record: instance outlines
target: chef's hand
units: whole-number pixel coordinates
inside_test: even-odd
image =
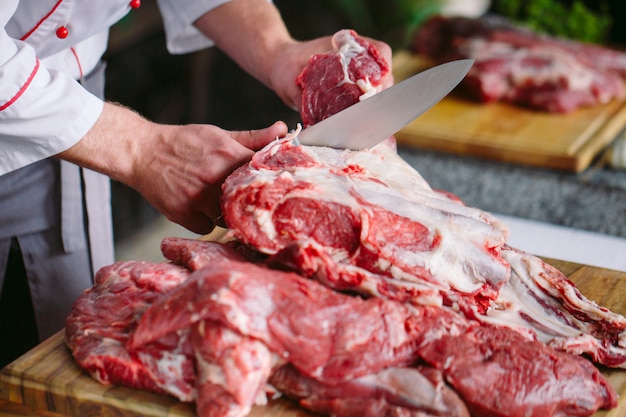
[[[105,174],[137,190],[148,202],[169,219],[198,234],[211,233],[221,215],[220,204],[221,186],[226,177],[238,167],[248,162],[256,151],[278,137],[285,136],[288,127],[280,121],[265,129],[241,132],[227,131],[212,125],[190,125],[180,126],[156,124],[145,119],[129,109],[107,102],[102,115],[83,139],[58,157]]]
[[[199,18],[194,23],[195,27],[215,42],[218,47],[232,58],[242,68],[274,91],[289,106],[299,111],[301,103],[301,90],[296,84],[296,78],[306,65],[311,56],[318,53],[325,53],[332,50],[331,36],[324,37],[304,42],[294,40],[288,31],[276,5],[265,0],[232,0],[213,9]],[[392,50],[386,43],[373,39],[369,39],[391,66]],[[386,88],[393,84],[393,77],[390,71],[381,84]]]

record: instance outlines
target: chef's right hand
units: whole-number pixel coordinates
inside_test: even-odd
[[[280,121],[265,129],[246,131],[227,131],[212,125],[162,125],[148,121],[129,109],[106,102],[103,113],[87,135],[74,146],[57,156],[105,174],[137,190],[148,202],[169,219],[198,234],[208,234],[215,228],[215,220],[221,216],[220,201],[222,183],[235,169],[249,161],[255,152],[273,140],[287,134],[287,126]]]
[[[157,209],[169,219],[197,233],[206,234],[212,230],[221,216],[220,199],[222,182],[237,168],[250,160],[254,152],[273,140],[286,134],[288,129],[284,123],[279,122],[265,129],[237,132],[223,130],[215,126],[209,125],[165,126],[157,125],[156,142],[147,145],[148,152],[143,155],[132,185]]]

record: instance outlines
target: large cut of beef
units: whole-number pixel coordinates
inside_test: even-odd
[[[67,322],[66,336],[77,362],[103,383],[114,383],[170,394],[184,401],[195,401],[199,416],[246,416],[253,406],[281,394],[297,399],[311,411],[345,417],[357,415],[406,416],[531,416],[592,415],[597,409],[615,407],[617,395],[596,367],[577,354],[584,352],[611,366],[623,366],[623,318],[586,300],[560,273],[534,257],[505,246],[505,228],[491,216],[432,189],[384,144],[375,149],[357,152],[294,145],[292,135],[271,144],[226,181],[224,191],[224,214],[236,239],[226,244],[174,238],[164,239],[161,250],[170,263],[120,262],[99,270],[94,287],[81,296]]]
[[[171,334],[152,345],[129,354],[125,346],[144,311],[161,296],[184,282],[195,268],[215,259],[240,260],[244,258],[231,247],[211,242],[200,242],[166,238],[163,243],[162,252],[175,262],[169,263],[153,263],[138,261],[123,261],[104,267],[97,272],[94,286],[83,293],[76,302],[66,322],[66,340],[77,362],[100,382],[122,384],[173,395],[183,401],[192,401],[195,397],[195,374],[192,360],[193,352],[190,348],[188,333]]]
[[[536,257],[507,246],[504,226],[487,213],[464,205],[458,200],[431,189],[419,174],[383,143],[368,151],[353,151],[295,145],[291,136],[269,146],[231,176],[224,185],[224,216],[234,237],[270,256],[269,262],[277,267],[294,270],[336,289],[415,304],[451,307],[470,319],[513,329],[531,340],[537,339],[575,354],[586,353],[605,365],[626,367],[626,319],[588,300],[558,271]]]
[[[94,286],[78,299],[66,325],[66,340],[78,364],[99,381],[149,390],[195,403],[199,417],[244,417],[252,407],[284,394],[315,413],[340,417],[465,417],[474,416],[529,417],[586,416],[617,405],[616,393],[596,367],[580,354],[606,366],[626,367],[624,344],[626,320],[585,298],[559,271],[535,257],[508,246],[506,227],[490,214],[464,205],[457,197],[431,189],[421,176],[397,156],[390,140],[361,152],[295,145],[297,131],[268,145],[225,181],[223,191],[223,211],[230,230],[226,243],[174,238],[164,239],[160,247],[166,262],[124,261],[103,268],[97,273]],[[313,123],[342,108],[330,106],[333,96],[340,97],[345,108],[378,83],[388,69],[370,46],[350,30],[335,35],[335,50],[313,58],[298,79],[306,102],[320,101],[303,109],[303,121]],[[316,85],[328,86],[316,95]]]
[[[245,416],[254,404],[263,404],[279,390],[313,411],[348,417],[360,410],[367,415],[445,416],[466,417],[477,411],[496,416],[532,416],[585,415],[616,404],[616,394],[597,369],[581,357],[558,352],[539,342],[528,342],[516,332],[467,319],[448,308],[412,305],[376,297],[364,298],[338,292],[297,274],[275,270],[248,260],[226,244],[171,238],[163,240],[162,250],[174,263],[121,262],[100,270],[95,287],[83,294],[68,321],[66,337],[79,364],[100,380],[173,395],[184,401],[195,401],[199,416]],[[483,393],[495,391],[507,399],[507,408],[492,398],[482,398]],[[503,369],[509,377],[501,390],[493,387],[494,378],[502,382]],[[468,373],[482,377],[460,377]]]
[[[462,83],[464,90],[470,97],[483,102],[503,101],[539,110],[553,112],[569,112],[580,107],[600,104],[625,97],[624,79],[626,75],[626,53],[595,45],[541,35],[489,17],[477,19],[472,18],[436,16],[427,21],[414,35],[412,49],[418,54],[440,62],[463,58],[474,58],[476,62]]]
[[[77,362],[103,383],[115,383],[173,395],[184,401],[196,401],[199,416],[245,416],[254,403],[263,404],[276,392],[266,384],[274,371],[290,366],[299,378],[308,378],[333,389],[332,398],[358,394],[421,415],[468,416],[465,405],[441,379],[426,378],[417,370],[404,370],[418,358],[418,347],[443,335],[456,335],[475,324],[449,312],[439,312],[427,307],[415,311],[406,305],[378,298],[364,299],[340,293],[318,283],[292,273],[277,271],[247,260],[229,246],[218,243],[171,238],[163,240],[162,251],[173,263],[120,262],[100,270],[96,284],[79,298],[67,324],[66,336]],[[420,383],[411,391],[393,384],[400,379]],[[614,399],[598,385],[597,395],[609,405]],[[272,377],[278,381],[284,370]]]
[[[328,53],[313,55],[304,69],[299,75],[296,81],[302,92],[301,117],[305,127],[316,123],[355,103],[379,92],[382,88],[381,82],[390,70],[388,63],[383,59],[375,47],[352,30],[343,30],[336,33],[332,38],[333,50]]]

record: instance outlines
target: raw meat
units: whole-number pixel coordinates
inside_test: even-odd
[[[300,113],[305,127],[314,124],[347,107],[380,91],[382,80],[390,70],[388,64],[380,55],[378,51],[371,43],[359,36],[352,30],[343,30],[336,33],[332,38],[333,50],[325,54],[317,54],[312,56],[307,65],[297,78],[296,82],[302,90],[302,104]]]
[[[192,339],[197,365],[197,390],[196,409],[199,416],[233,417],[244,416],[248,414],[253,404],[263,405],[267,403],[265,395],[265,386],[277,358],[262,342],[239,334],[216,322],[202,320],[194,324],[191,331],[193,335]]]
[[[360,152],[294,145],[290,138],[285,138],[257,153],[250,163],[228,178],[224,186],[223,214],[234,237],[272,257],[267,261],[273,266],[294,270],[333,288],[420,305],[448,306],[472,320],[514,329],[529,340],[538,339],[559,349],[576,354],[586,353],[603,365],[626,367],[626,319],[586,299],[561,273],[535,257],[507,247],[504,227],[490,215],[430,189],[419,174],[384,146]]]
[[[315,282],[292,273],[276,271],[247,262],[217,262],[195,273],[183,284],[153,304],[141,318],[128,343],[129,350],[134,350],[202,320],[216,321],[244,336],[260,340],[279,356],[310,376],[332,383],[368,374],[393,365],[408,365],[416,359],[414,346],[422,333],[414,332],[413,316],[406,306],[376,298],[365,300],[335,292]]]
[[[394,409],[420,410],[425,417],[430,409],[436,411],[435,415],[466,416],[465,407],[459,398],[439,381],[436,386],[402,391],[392,385],[393,375],[414,381],[428,381],[416,371],[387,368],[391,365],[407,366],[417,358],[416,346],[445,334],[458,334],[471,324],[453,313],[425,307],[417,314],[403,304],[376,298],[366,300],[336,292],[322,285],[294,274],[272,270],[244,260],[227,245],[183,239],[169,238],[163,240],[162,249],[172,258],[198,267],[198,259],[211,264],[192,273],[171,264],[121,262],[100,270],[95,286],[79,299],[68,321],[66,338],[79,364],[91,371],[102,383],[115,383],[173,395],[184,401],[195,401],[199,416],[245,416],[253,405],[266,403],[267,382],[273,369],[287,362],[322,384],[336,384],[334,393],[340,393],[342,383],[346,392],[354,392],[349,386],[374,384],[378,389],[369,388],[369,396],[377,402],[392,400]]]
[[[101,269],[95,287],[82,296],[68,322],[67,339],[80,364],[87,367],[97,359],[104,358],[117,366],[101,368],[100,380],[173,394],[183,401],[195,401],[199,416],[245,416],[254,404],[264,404],[273,390],[266,382],[276,384],[282,393],[301,399],[302,406],[318,412],[332,412],[339,416],[352,416],[356,410],[392,416],[467,416],[465,405],[485,408],[485,400],[475,398],[475,393],[493,389],[491,380],[465,382],[454,379],[456,368],[445,368],[432,356],[435,342],[449,349],[468,334],[482,334],[480,322],[467,319],[449,309],[436,306],[415,306],[379,298],[364,299],[340,293],[292,273],[277,271],[242,259],[230,246],[184,239],[164,239],[163,251],[175,259],[202,259],[209,263],[190,274],[171,264],[121,263]],[[519,378],[510,382],[510,392],[522,393],[539,378],[553,377],[553,385],[569,387],[579,382],[587,387],[583,397],[590,402],[582,408],[580,395],[551,395],[543,403],[555,402],[562,409],[614,407],[615,394],[595,368],[582,366],[579,358],[564,354],[552,368],[544,367],[528,378]],[[549,360],[558,353],[538,342],[532,356],[517,355],[519,339],[512,346],[499,346],[505,357],[516,356],[516,370],[531,368],[533,363]],[[115,322],[123,334],[111,342],[99,335]],[[520,408],[532,409],[536,397],[517,395]],[[442,370],[410,366],[422,357]],[[473,342],[482,352],[488,350],[490,339],[477,337]],[[148,375],[154,383],[146,384],[140,379],[129,377],[135,374]],[[443,383],[444,379],[462,394],[462,401]],[[518,334],[507,329],[506,337],[513,338]],[[171,254],[194,254],[187,258]],[[568,372],[581,367],[586,372]],[[405,387],[400,381],[413,382]]]
[[[463,417],[470,417],[467,409],[456,393],[445,384],[441,373],[433,368],[389,367],[375,374],[364,376],[341,384],[329,385],[303,375],[290,365],[286,365],[273,372],[270,381],[274,387],[298,399],[301,405],[309,410],[326,415],[337,415],[345,417],[376,416],[395,416],[418,417],[429,413],[433,415],[445,415]],[[414,410],[406,407],[411,406]]]
[[[475,19],[459,17],[451,18],[437,16],[426,22],[415,34],[412,47],[415,52],[439,62],[462,58],[474,58],[476,62],[462,83],[465,92],[475,99],[483,102],[502,101],[550,112],[570,112],[577,108],[605,103],[615,99],[623,99],[625,92],[623,77],[626,77],[626,54],[603,47],[543,36],[508,25],[499,24],[493,25],[486,19]]]
[[[170,394],[185,402],[195,400],[195,375],[193,361],[194,352],[191,347],[187,330],[166,337],[131,354],[126,350],[125,345],[145,310],[158,298],[184,282],[190,274],[190,270],[168,263],[152,263],[136,261],[122,261],[102,268],[96,273],[94,286],[83,293],[76,302],[66,322],[66,341],[76,361],[101,383],[121,384]],[[208,263],[217,259],[244,260],[233,248],[218,243],[176,238],[168,238],[163,241],[162,252],[192,269],[200,266],[200,262]]]
[[[311,411],[345,417],[368,415],[395,417],[468,417],[469,410],[491,416],[531,416],[590,415],[597,409],[615,407],[616,395],[605,379],[586,359],[554,350],[587,355],[610,366],[624,366],[624,319],[586,300],[562,274],[536,258],[506,246],[506,228],[488,213],[466,206],[454,195],[432,190],[416,171],[399,158],[388,141],[369,151],[357,152],[294,146],[291,135],[267,146],[225,182],[223,208],[233,239],[226,244],[174,238],[163,239],[161,250],[170,263],[121,262],[99,270],[95,285],[81,296],[67,322],[66,339],[78,363],[103,383],[116,383],[173,395],[183,401],[195,401],[198,416],[242,417],[280,393],[296,399]],[[313,58],[298,80],[303,90],[304,123],[312,124],[357,101],[363,93],[372,94],[388,68],[373,49],[352,31],[342,31],[335,36],[336,50]],[[348,73],[344,80],[325,76],[323,67],[332,75]],[[499,396],[511,402],[511,409],[500,407]],[[318,96],[311,86],[327,86]]]
[[[484,328],[447,309],[438,307],[412,306],[378,298],[363,299],[340,293],[295,274],[273,270],[247,262],[217,262],[192,274],[186,281],[148,308],[128,342],[130,352],[191,327],[193,335],[203,335],[194,343],[199,369],[198,407],[203,416],[245,415],[268,379],[284,394],[302,399],[303,406],[315,411],[332,412],[342,416],[353,415],[356,399],[361,398],[362,411],[392,413],[399,409],[407,415],[467,416],[464,404],[444,383],[436,369],[408,367],[419,357],[440,368],[445,378],[471,408],[490,411],[491,416],[508,416],[511,410],[499,408],[481,397],[486,391],[516,396],[514,414],[525,412],[527,417],[559,416],[562,411],[580,410],[580,415],[589,415],[599,408],[616,406],[616,395],[608,383],[591,363],[579,357],[557,352],[539,342],[529,342],[517,333],[506,328]],[[493,378],[501,377],[498,369],[506,369],[509,377],[503,390],[494,387]],[[462,342],[468,343],[485,356],[481,360],[466,361],[468,349]],[[456,366],[470,373],[473,366],[475,378],[460,379]],[[436,356],[444,347],[450,352],[444,356]],[[496,369],[484,365],[490,361]],[[228,327],[226,335],[220,326]]]
[[[532,335],[541,341],[559,350],[577,355],[586,354],[599,363],[612,367],[626,367],[626,350],[624,349],[626,336],[626,320],[623,316],[616,314],[586,298],[560,271],[536,257],[515,249],[508,247],[502,250],[502,255],[512,267],[512,275],[510,281],[502,289],[497,299],[485,316],[475,316],[480,321],[512,327],[523,333],[531,329]]]
[[[613,390],[591,363],[583,358],[555,351],[540,342],[526,340],[520,335],[503,328],[482,326],[458,336],[443,336],[420,349],[420,355],[430,364],[441,370],[450,384],[465,401],[474,416],[536,417],[549,416],[586,416],[595,412],[599,407],[617,406],[617,397]]]
[[[195,374],[191,360],[193,352],[186,348],[188,333],[172,334],[156,343],[132,354],[126,350],[125,345],[134,328],[139,317],[160,296],[187,279],[189,271],[171,264],[158,264],[143,262],[125,261],[101,268],[96,275],[94,287],[84,292],[76,302],[66,322],[66,342],[78,364],[89,372],[94,378],[102,383],[122,384],[172,395],[184,401],[191,401],[195,396]],[[169,373],[161,371],[168,368]]]
[[[230,177],[224,184],[224,217],[236,238],[264,253],[274,255],[274,259],[334,288],[356,290],[368,295],[386,294],[391,298],[425,304],[441,305],[450,296],[465,298],[482,312],[497,296],[500,288],[510,277],[510,268],[498,253],[506,239],[506,229],[489,214],[463,205],[431,189],[421,177],[394,152],[382,145],[366,152],[337,151],[329,148],[296,146],[289,137],[257,153],[251,162]],[[284,161],[295,161],[288,165]]]
[[[225,245],[210,241],[194,240],[169,237],[171,238],[164,238],[161,243],[161,251],[163,255],[173,263],[184,267],[191,271],[194,271],[208,265],[217,260],[223,260],[244,261],[248,258],[238,252],[233,245]]]

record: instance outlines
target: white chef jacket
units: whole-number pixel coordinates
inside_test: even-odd
[[[86,89],[96,77],[90,76],[99,65],[107,46],[109,27],[131,11],[131,0],[0,0],[0,22],[3,28],[0,32],[0,176],[49,157],[69,148],[81,139],[94,124],[103,109],[103,100]],[[60,241],[66,254],[88,252],[93,270],[114,261],[113,252],[109,183],[106,177],[88,170],[81,170],[73,164],[61,161],[60,166],[60,215]],[[78,291],[88,286],[90,277],[78,277],[71,267],[52,276],[48,264],[36,260],[26,266],[40,338],[44,339],[57,330]],[[213,43],[192,25],[199,16],[228,0],[157,0],[163,16],[168,48],[172,53],[185,53],[209,46]],[[27,229],[19,242],[25,255],[35,249],[27,247],[34,232],[50,233],[44,229]],[[0,243],[6,246],[8,237],[13,236],[14,231],[0,230]],[[50,300],[56,297],[65,301]]]
[[[4,28],[0,35],[0,175],[67,149],[77,142],[92,126],[102,110],[103,102],[85,91],[76,81],[91,71],[98,63],[106,48],[109,28],[131,10],[130,0],[89,1],[85,0],[1,0],[0,5],[0,22]],[[184,53],[210,46],[211,42],[193,26],[193,22],[204,13],[228,0],[157,0],[163,16],[168,48],[172,53]],[[55,34],[60,27],[67,28],[67,37],[61,39]]]

